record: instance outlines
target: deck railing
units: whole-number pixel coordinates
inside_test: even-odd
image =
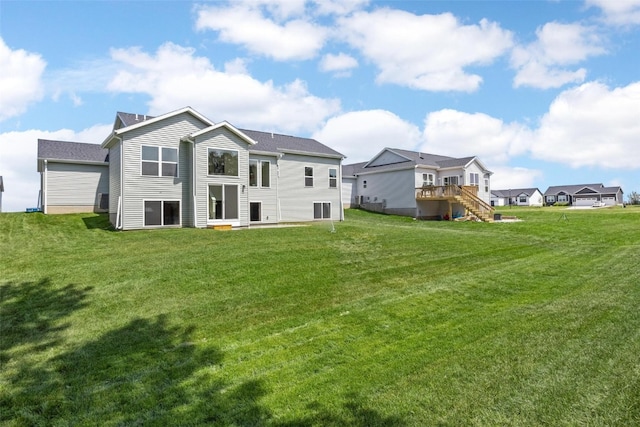
[[[491,206],[477,196],[478,190],[477,186],[444,185],[446,186],[425,186],[416,188],[416,200],[450,200],[454,199],[464,205],[468,209],[485,220],[490,220],[493,210]]]

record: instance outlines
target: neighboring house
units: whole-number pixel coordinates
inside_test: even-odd
[[[37,169],[41,176],[40,181],[41,186],[39,198],[39,208],[45,213],[53,214],[58,213],[107,212],[108,205],[109,182],[108,178],[109,166],[108,150],[102,148],[96,144],[92,144],[39,139]]]
[[[385,148],[368,162],[344,165],[342,170],[343,198],[349,206],[356,206],[375,211],[426,219],[433,218],[453,218],[466,215],[469,211],[487,222],[492,220],[492,209],[490,205],[490,178],[492,174],[477,157],[455,158],[412,151],[390,148]]]
[[[329,219],[343,220],[340,184],[343,155],[312,139],[239,129],[226,122],[215,123],[191,108],[187,107],[158,117],[121,113],[117,113],[112,132],[98,148],[108,152],[108,170],[100,172],[107,183],[109,221],[117,228],[125,230],[161,227],[243,227],[255,224],[271,224]],[[65,192],[64,188],[52,186],[43,187],[44,200],[49,199],[52,191]]]
[[[2,195],[4,191],[3,177],[1,175],[0,178],[0,212],[2,212]]]
[[[524,188],[520,189],[496,190],[491,190],[491,206],[506,206],[510,205],[525,206],[543,206],[543,196],[538,188]]]
[[[575,206],[591,206],[597,203],[601,203],[607,206],[623,205],[623,192],[620,186],[609,187],[605,187],[602,183],[596,184],[584,184],[572,185],[552,186],[547,189],[544,194],[544,200],[546,205],[552,205],[559,203]]]

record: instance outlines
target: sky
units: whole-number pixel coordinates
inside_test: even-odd
[[[551,185],[601,183],[607,186],[621,186],[625,194],[640,192],[640,0],[510,1],[243,0],[203,2],[173,1],[52,1],[0,0],[0,175],[4,177],[3,211],[18,211],[37,206],[39,186],[37,167],[37,138],[101,144],[109,134],[118,111],[156,116],[189,106],[215,122],[227,121],[237,127],[314,138],[345,155],[345,164],[369,160],[387,146],[455,157],[477,156],[492,172],[491,189],[538,187],[543,193]]]

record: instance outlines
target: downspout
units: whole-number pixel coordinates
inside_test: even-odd
[[[192,145],[192,175],[191,179],[192,185],[192,193],[193,213],[192,217],[193,221],[193,227],[196,228],[198,227],[197,214],[197,171],[196,150],[195,139],[193,139],[189,136],[186,136],[181,139],[181,141],[190,142]]]
[[[344,159],[344,157],[340,159],[339,166],[339,170],[338,168],[339,174],[339,181],[338,181],[340,185],[340,196],[339,194],[340,200],[340,221],[344,221],[344,209],[343,196],[342,175],[342,163]]]
[[[116,229],[121,230],[123,229],[123,219],[124,187],[125,186],[124,179],[124,149],[123,138],[118,136],[114,134],[114,138],[118,139],[120,143],[120,154],[119,158],[120,162],[120,192],[118,204],[117,208],[116,225]]]
[[[47,197],[48,192],[47,189],[47,178],[48,166],[48,162],[45,158],[44,162],[43,183],[43,197],[42,195],[43,213],[47,215]]]
[[[282,218],[281,208],[281,204],[279,194],[279,189],[280,165],[280,161],[284,154],[280,153],[277,158],[276,163],[276,187],[277,209],[277,221],[279,224]]]
[[[196,169],[197,165],[196,158],[196,151],[195,140],[188,139],[192,144],[192,185],[193,207],[193,215],[194,227],[198,228],[197,215],[197,176]]]

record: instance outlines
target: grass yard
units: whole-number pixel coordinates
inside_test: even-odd
[[[299,426],[528,426],[537,425],[640,426],[640,208],[583,210],[549,208],[501,210],[525,220],[515,223],[422,222],[404,218],[348,210],[345,222],[312,226],[231,231],[177,229],[111,232],[103,215],[0,214],[0,426],[146,425]]]

